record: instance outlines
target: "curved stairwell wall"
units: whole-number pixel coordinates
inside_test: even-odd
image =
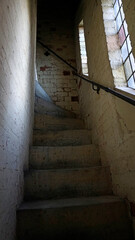
[[[89,84],[82,81],[78,80],[79,92],[79,100],[81,109],[81,113],[87,126],[91,129],[93,142],[99,146],[100,150],[102,164],[105,166],[110,166],[112,176],[113,190],[114,194],[118,195],[129,200],[130,212],[133,218],[133,223],[135,220],[135,160],[135,107],[123,102],[123,101],[106,93],[101,90],[99,95],[94,92]],[[109,87],[114,88],[114,81],[109,60],[106,40],[101,2],[105,5],[106,12],[104,12],[104,18],[106,18],[106,30],[109,34],[111,23],[111,17],[110,13],[107,14],[108,5],[113,3],[110,1],[102,1],[88,0],[84,1],[82,0],[76,16],[76,42],[77,64],[79,70],[80,63],[78,33],[78,25],[83,18],[84,23],[86,42],[87,54],[88,58],[89,78],[99,83]],[[135,54],[135,4],[134,0],[123,0],[124,10],[129,28],[129,32],[133,47],[133,51]],[[113,41],[109,43],[112,50],[112,56],[115,49],[115,43]],[[135,96],[128,94],[131,98]],[[114,33],[110,33],[110,35]]]
[[[34,66],[35,60],[36,38],[36,0],[31,1],[29,0],[23,0],[19,1],[13,0],[9,1],[1,0],[0,3],[0,240],[15,240],[16,230],[16,209],[22,200],[23,196],[23,185],[24,181],[23,177],[24,175],[23,170],[28,167],[29,145],[31,144],[33,123],[34,99]]]

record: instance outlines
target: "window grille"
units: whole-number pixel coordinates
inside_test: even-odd
[[[135,89],[135,60],[133,55],[131,43],[130,38],[128,31],[128,27],[126,22],[125,15],[123,9],[123,5],[122,0],[113,0],[114,11],[116,23],[118,36],[119,37],[119,41],[122,57],[125,73],[127,81],[127,86],[131,88]]]

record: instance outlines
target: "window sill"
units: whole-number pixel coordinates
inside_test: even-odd
[[[116,87],[115,90],[133,99],[135,99],[135,90],[128,87]]]

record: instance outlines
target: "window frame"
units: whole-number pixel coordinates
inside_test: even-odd
[[[116,24],[118,37],[119,39],[120,48],[122,56],[122,60],[124,68],[125,75],[126,79],[127,87],[132,89],[135,90],[135,60],[133,54],[131,42],[130,37],[130,35],[128,31],[128,26],[126,20],[124,11],[123,7],[123,3],[122,0],[113,0],[113,7],[115,16],[115,20]]]
[[[85,37],[84,24],[83,19],[82,19],[79,24],[78,27],[79,44],[80,55],[81,63],[81,72],[84,76],[88,76],[89,75],[88,70],[88,60],[86,46],[86,41]]]

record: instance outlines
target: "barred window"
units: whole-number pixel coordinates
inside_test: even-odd
[[[116,22],[118,37],[119,37],[119,41],[122,57],[124,68],[125,73],[127,81],[127,86],[131,88],[135,89],[135,60],[132,52],[132,48],[130,38],[128,31],[128,27],[126,22],[125,15],[123,9],[123,5],[122,0],[113,0],[113,2],[115,17]]]

